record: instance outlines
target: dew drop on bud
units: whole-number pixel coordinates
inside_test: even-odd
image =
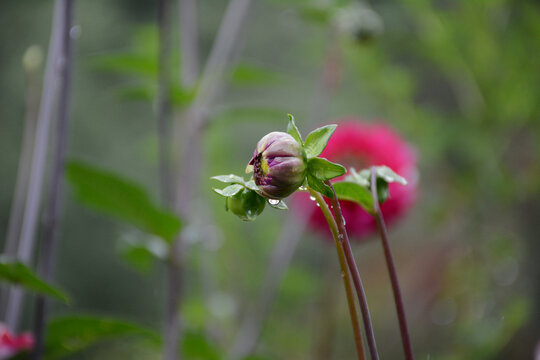
[[[310,196],[310,200],[315,201],[316,200],[314,196]]]
[[[300,186],[298,189],[298,190],[303,191],[307,191],[307,188],[304,186]]]
[[[319,207],[320,207],[319,203],[316,203],[316,206]]]
[[[270,204],[274,206],[278,205],[280,202],[280,200],[274,199],[270,199],[268,200],[269,204]]]

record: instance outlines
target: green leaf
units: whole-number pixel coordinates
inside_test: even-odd
[[[151,269],[151,268],[157,260],[163,261],[167,259],[170,248],[169,244],[160,237],[139,233],[142,236],[137,236],[133,234],[127,234],[121,238],[118,246],[118,250],[123,258],[127,262],[141,272],[144,273]]]
[[[69,298],[64,292],[40,279],[34,272],[34,271],[24,264],[18,261],[12,261],[1,259],[0,262],[0,281],[9,283],[13,285],[19,285],[30,291],[55,298],[65,303],[69,303]]]
[[[308,172],[307,177],[308,185],[314,190],[328,197],[329,198],[333,198],[333,193],[330,187],[325,184],[323,180],[319,179],[312,174]]]
[[[377,184],[377,195],[379,203],[382,204],[390,197],[388,182],[381,178],[377,178],[376,182]]]
[[[357,184],[366,188],[369,188],[370,183],[370,179],[369,170],[367,174],[362,171],[360,173],[355,170],[352,166],[349,170],[349,175],[345,177],[344,181],[347,181],[357,183]]]
[[[388,183],[396,182],[401,184],[403,185],[407,185],[407,180],[394,172],[393,170],[386,166],[377,166],[376,169],[376,173],[377,177],[381,178],[387,182]]]
[[[102,55],[94,59],[94,66],[100,70],[118,73],[123,73],[154,77],[157,77],[157,70],[158,66],[156,57],[144,54],[128,53],[115,53],[111,54]]]
[[[80,162],[72,161],[67,164],[67,177],[72,186],[79,201],[96,210],[120,219],[146,232],[159,236],[168,241],[172,241],[181,228],[181,221],[172,213],[155,205],[142,187],[111,172],[105,171]]]
[[[295,123],[295,120],[293,115],[292,114],[288,114],[289,122],[287,128],[287,133],[291,135],[302,147],[303,143],[301,135]]]
[[[228,174],[230,175],[220,175],[211,177],[211,179],[213,179],[224,183],[239,184],[244,184],[244,180],[242,177],[232,174]]]
[[[187,331],[183,334],[182,341],[182,350],[184,358],[192,360],[218,360],[222,359],[219,349],[213,344],[211,344],[203,332]]]
[[[408,185],[406,179],[395,173],[393,170],[386,166],[376,166],[375,168],[377,177],[382,179],[388,183],[396,182],[404,185]],[[357,173],[358,177],[366,179],[370,184],[371,180],[371,169],[364,169]]]
[[[234,70],[231,77],[231,83],[238,85],[261,85],[273,83],[279,81],[282,76],[274,71],[267,69],[251,64],[239,64]]]
[[[341,165],[331,162],[326,159],[322,158],[313,158],[308,161],[308,173],[312,174],[315,177],[322,181],[329,180],[340,176],[346,173],[346,169]]]
[[[269,199],[267,202],[272,207],[281,210],[288,210],[288,206],[286,204],[283,200],[280,200],[277,202],[274,201]]]
[[[342,200],[346,200],[355,202],[362,206],[368,213],[373,213],[373,199],[370,191],[365,187],[353,182],[343,181],[345,182],[338,182],[333,184],[338,199]]]
[[[337,125],[328,125],[318,128],[313,131],[306,137],[305,144],[304,148],[308,159],[314,158],[320,155],[323,151],[332,135],[337,127]]]
[[[101,341],[128,336],[141,336],[150,341],[157,346],[161,343],[160,336],[154,331],[126,321],[120,320],[77,315],[53,319],[48,325],[45,346],[45,355],[46,359],[58,359],[78,352]]]
[[[236,194],[243,189],[244,189],[244,186],[239,184],[234,184],[222,189],[218,189],[214,188],[213,190],[220,195],[225,197],[229,197],[234,195]]]

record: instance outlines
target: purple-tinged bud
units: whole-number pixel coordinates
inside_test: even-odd
[[[271,132],[263,137],[258,143],[255,152],[246,169],[246,172],[254,171],[254,180],[262,195],[270,199],[281,199],[287,197],[299,188],[303,184],[306,175],[307,163],[305,155],[299,143],[289,134],[282,132]]]

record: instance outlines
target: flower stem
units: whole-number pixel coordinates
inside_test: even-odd
[[[324,183],[329,186],[333,193],[333,197],[331,201],[334,213],[336,224],[339,232],[338,239],[339,243],[342,245],[349,270],[352,276],[353,281],[358,298],[363,317],[368,345],[372,360],[378,360],[379,358],[374,334],[366,296],[358,269],[353,255],[345,225],[344,217],[343,217],[338,199],[332,184],[328,180]]]
[[[387,231],[379,204],[377,193],[376,174],[375,167],[371,167],[371,189],[373,201],[373,215],[376,221],[378,229],[380,234],[385,256],[387,266],[391,282],[398,318],[402,341],[406,360],[412,360],[414,359],[403,303],[394,260],[388,240]]]
[[[342,245],[339,238],[337,225],[328,206],[324,200],[321,194],[311,189],[309,189],[311,196],[313,196],[317,202],[324,216],[328,223],[333,236],[337,252],[346,293],[347,301],[355,338],[356,347],[358,358],[360,360],[364,360],[364,352],[358,316],[355,304],[352,290],[351,281],[347,267],[346,259]]]

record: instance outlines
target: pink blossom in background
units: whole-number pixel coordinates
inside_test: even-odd
[[[34,344],[34,340],[33,336],[29,333],[24,333],[20,335],[16,335],[10,332],[8,328],[2,324],[0,324],[0,360],[7,359],[20,352],[25,351],[32,349]]]
[[[415,151],[389,126],[379,123],[367,123],[355,117],[348,117],[336,120],[338,127],[320,157],[339,163],[348,169],[352,167],[359,170],[375,165],[386,165],[400,175],[406,178],[409,183],[405,186],[395,183],[389,184],[390,198],[380,206],[386,222],[390,224],[405,214],[410,208],[416,197],[416,182],[417,175]],[[352,239],[360,240],[373,232],[377,228],[374,219],[357,204],[349,201],[340,201],[349,234]],[[315,202],[310,200],[308,194],[304,192],[296,192],[293,200],[297,208],[312,213],[310,220],[310,227],[331,237],[326,221],[320,211],[312,211],[316,206]]]

